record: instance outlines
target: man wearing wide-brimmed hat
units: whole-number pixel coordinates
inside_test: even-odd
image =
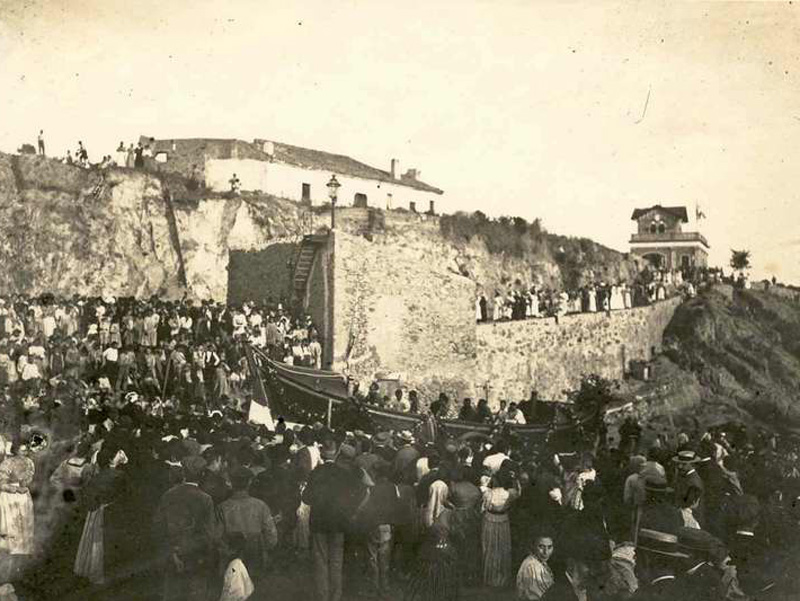
[[[684,571],[681,577],[685,594],[682,598],[693,599],[743,600],[748,598],[739,585],[736,567],[731,562],[728,550],[721,541],[706,531],[690,528],[684,528],[678,533],[679,548],[690,556],[689,569]]]
[[[631,599],[638,601],[663,601],[681,599],[680,592],[680,586],[676,578],[680,564],[690,557],[679,549],[677,534],[664,532],[647,528],[639,530],[637,545],[637,555],[643,565],[645,577],[640,579],[640,587]]]
[[[586,601],[590,598],[589,587],[593,579],[592,575],[598,573],[602,565],[611,558],[611,552],[607,539],[595,537],[585,537],[576,523],[562,531],[561,556],[565,559],[566,569],[554,573],[554,582],[541,599],[548,601]]]
[[[650,474],[645,480],[645,491],[647,495],[647,499],[641,510],[641,515],[638,527],[648,529],[675,534],[684,524],[681,512],[672,503],[674,490],[667,486],[666,478],[656,474]]]
[[[699,525],[704,524],[702,505],[702,499],[704,491],[704,484],[696,468],[697,464],[701,463],[705,460],[701,458],[692,450],[680,450],[672,459],[675,469],[675,503],[683,511],[685,521],[695,521]]]
[[[414,446],[415,440],[411,431],[407,430],[403,430],[396,435],[396,440],[398,448],[393,464],[395,473],[401,475],[402,479],[409,483],[413,483],[416,475],[415,472],[416,463],[420,456],[419,450]]]
[[[762,535],[757,530],[761,520],[761,506],[759,501],[754,495],[745,494],[733,498],[728,513],[728,526],[733,532],[726,539],[733,563],[737,566],[742,587],[748,594],[755,595],[760,591],[770,587],[773,580],[771,570],[774,566],[769,565],[767,544]]]

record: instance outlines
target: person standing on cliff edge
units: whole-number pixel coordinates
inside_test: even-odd
[[[42,156],[45,156],[45,145],[43,135],[43,130],[40,130],[37,140],[38,144],[38,154]]]

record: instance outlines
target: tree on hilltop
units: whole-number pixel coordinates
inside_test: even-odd
[[[733,250],[732,248],[731,253],[730,266],[735,270],[741,272],[748,270],[751,266],[750,261],[751,252],[747,250]]]
[[[738,278],[735,279],[738,286],[745,286],[746,278],[746,274],[745,272],[749,270],[751,266],[750,261],[750,251],[746,250],[733,250],[732,248],[731,253],[730,265],[735,272],[738,272]]]

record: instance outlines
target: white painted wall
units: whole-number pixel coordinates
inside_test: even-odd
[[[205,176],[206,186],[216,192],[225,192],[230,190],[230,180],[235,172],[240,181],[242,190],[261,190],[267,193],[267,171],[269,163],[253,159],[209,159],[205,160]]]
[[[310,184],[310,195],[313,206],[329,202],[327,184],[333,172],[308,169],[282,163],[271,163],[250,159],[207,159],[205,166],[206,185],[214,191],[223,192],[230,190],[229,180],[235,172],[241,182],[241,189],[248,191],[259,190],[280,197],[298,201],[302,201],[302,187],[304,183]],[[442,202],[443,196],[392,183],[346,176],[337,173],[336,177],[341,185],[338,192],[338,202],[340,206],[353,206],[356,193],[366,194],[368,206],[379,208],[409,208],[411,202],[415,202],[418,212],[428,211],[432,199],[435,203],[435,210],[440,213],[446,209]]]

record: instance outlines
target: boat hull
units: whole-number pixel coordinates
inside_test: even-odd
[[[418,431],[429,418],[427,415],[406,413],[368,405],[350,395],[347,377],[340,373],[285,365],[274,361],[257,349],[253,349],[253,355],[261,366],[269,370],[275,382],[279,383],[284,395],[303,402],[316,405],[318,410],[325,410],[329,402],[336,407],[353,408],[368,416],[373,430]],[[564,403],[546,402],[550,407],[548,423],[518,424],[506,424],[508,433],[522,438],[545,440],[556,434],[568,434],[577,432],[592,420],[594,416],[576,418],[571,415],[571,406]],[[476,433],[488,436],[497,428],[492,424],[443,419],[436,422],[450,437],[457,438]]]

